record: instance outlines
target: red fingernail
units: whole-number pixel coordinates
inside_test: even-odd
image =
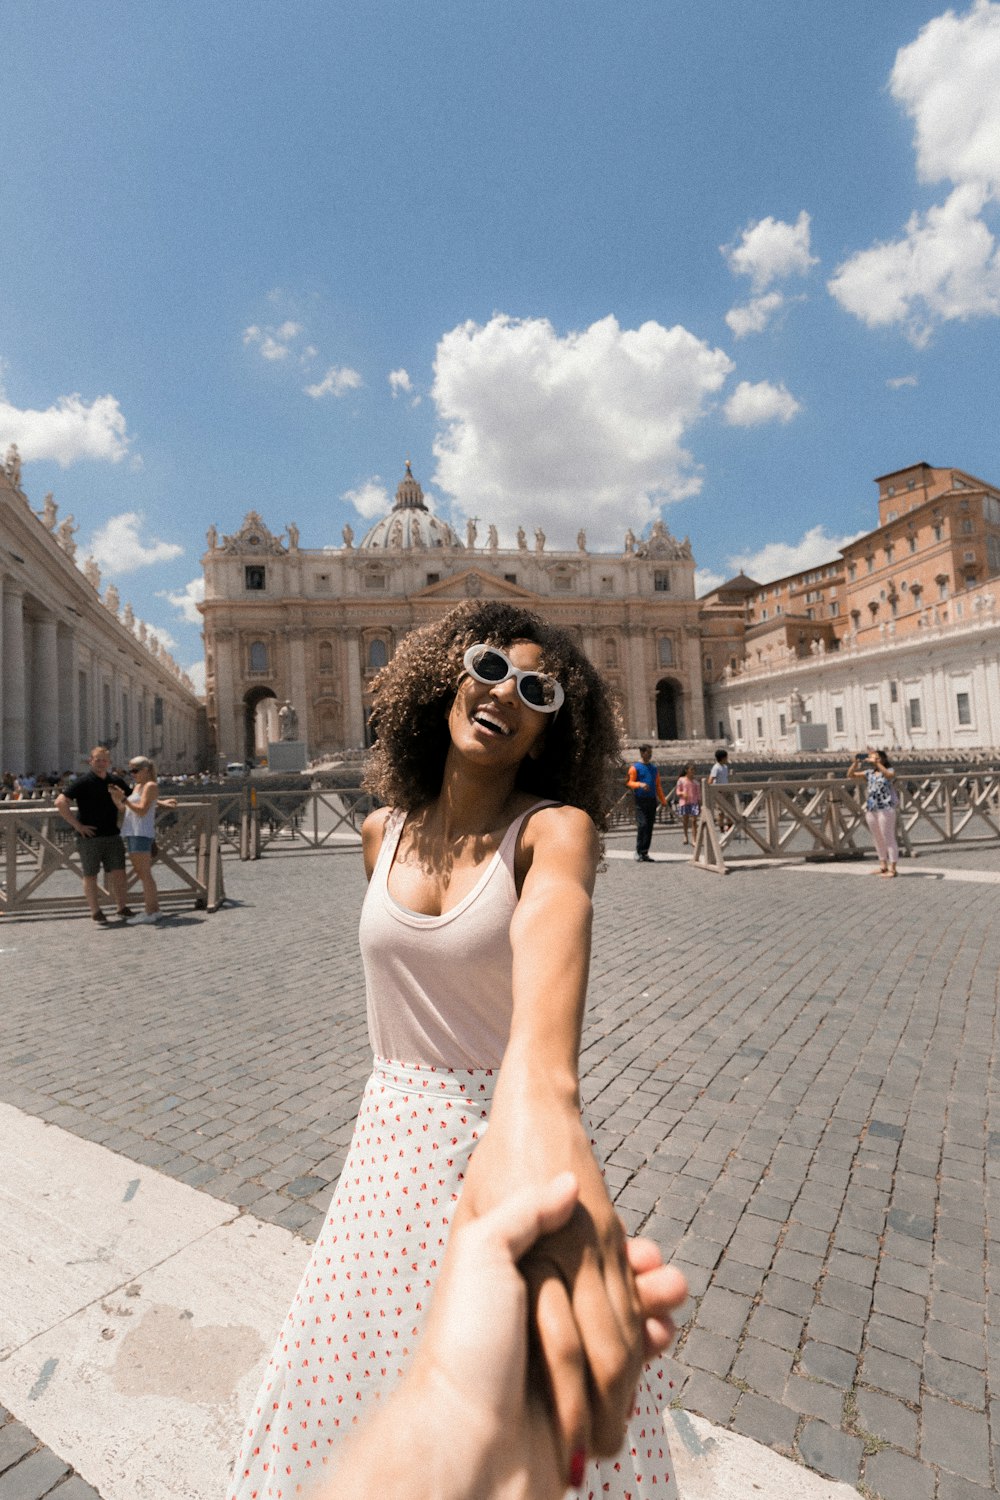
[[[582,1486],[584,1480],[586,1464],[586,1450],[581,1447],[571,1455],[569,1470],[569,1482],[572,1487],[578,1489]]]

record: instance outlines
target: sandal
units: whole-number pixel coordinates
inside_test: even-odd
[[[102,910],[98,910],[97,912],[92,914],[92,920],[99,925],[108,925],[108,918]]]

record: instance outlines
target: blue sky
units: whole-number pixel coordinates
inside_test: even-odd
[[[510,539],[519,521],[568,546],[582,524],[592,548],[613,548],[661,514],[673,532],[690,537],[706,583],[744,567],[762,579],[834,555],[838,541],[875,523],[873,476],[922,459],[1000,481],[1000,259],[1000,3],[982,0],[954,9],[914,0],[807,7],[798,0],[683,0],[298,3],[120,3],[6,0],[0,130],[0,447],[19,442],[25,491],[38,510],[48,490],[77,523],[78,562],[90,555],[187,668],[201,661],[193,605],[207,525],[231,533],[251,507],[277,532],[296,521],[304,547],[337,544],[348,521],[357,535],[388,505],[408,455],[434,506],[461,525],[472,515]]]

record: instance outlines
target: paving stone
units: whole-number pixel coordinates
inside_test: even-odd
[[[680,1352],[685,1365],[723,1376],[728,1373],[737,1352],[736,1341],[695,1327],[688,1333]]]
[[[931,1391],[982,1411],[985,1410],[986,1392],[985,1374],[958,1362],[945,1359],[930,1349],[925,1356],[923,1371],[925,1384]]]
[[[0,1428],[0,1474],[17,1463],[36,1447],[37,1441],[32,1432],[18,1421],[10,1421]]]
[[[27,1457],[0,1476],[0,1500],[42,1500],[63,1476],[69,1474],[69,1467],[52,1452],[43,1448]]]
[[[993,1488],[975,1484],[953,1474],[941,1473],[938,1490],[938,1500],[995,1500],[997,1491]]]
[[[864,1334],[864,1323],[861,1319],[823,1305],[817,1305],[811,1312],[807,1327],[807,1336],[821,1343],[830,1344],[856,1355],[860,1352]]]
[[[932,1396],[926,1396],[922,1404],[921,1459],[955,1475],[980,1485],[988,1485],[990,1480],[989,1432],[985,1416]]]
[[[917,1453],[917,1415],[900,1401],[873,1391],[858,1389],[856,1394],[857,1426],[866,1433],[890,1443],[895,1447],[913,1455]]]
[[[819,1381],[793,1374],[786,1383],[784,1401],[791,1409],[805,1415],[818,1417],[831,1425],[838,1426],[842,1423],[844,1395],[843,1391]]]
[[[917,1364],[884,1351],[869,1347],[864,1353],[860,1369],[860,1378],[865,1383],[914,1404],[918,1401],[920,1388],[920,1370]]]
[[[913,1458],[890,1450],[884,1450],[866,1458],[864,1465],[864,1482],[867,1490],[879,1500],[934,1500],[935,1486],[934,1472],[923,1466]]]
[[[697,1326],[738,1341],[752,1308],[752,1303],[748,1297],[738,1295],[719,1287],[712,1287],[705,1293],[698,1307]]]
[[[793,1443],[798,1420],[795,1412],[764,1396],[748,1393],[740,1396],[731,1424],[735,1430],[770,1446],[790,1450]]]
[[[756,1392],[777,1399],[781,1399],[793,1362],[793,1353],[759,1341],[753,1338],[746,1338],[732,1366],[731,1379],[743,1381]]]
[[[827,1382],[844,1390],[850,1389],[854,1381],[857,1365],[855,1357],[847,1352],[829,1345],[811,1341],[805,1344],[800,1359],[800,1364],[804,1373]]]
[[[51,1491],[51,1500],[100,1500],[98,1492],[77,1475],[74,1475]]]
[[[806,1422],[798,1438],[798,1449],[805,1463],[811,1468],[832,1479],[856,1485],[859,1477],[863,1450],[863,1446],[860,1440],[817,1419],[813,1419]]]

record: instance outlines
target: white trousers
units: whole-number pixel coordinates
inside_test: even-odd
[[[866,810],[865,817],[872,836],[879,859],[882,864],[896,864],[898,860],[898,846],[896,836],[896,808],[887,808],[876,810]]]

